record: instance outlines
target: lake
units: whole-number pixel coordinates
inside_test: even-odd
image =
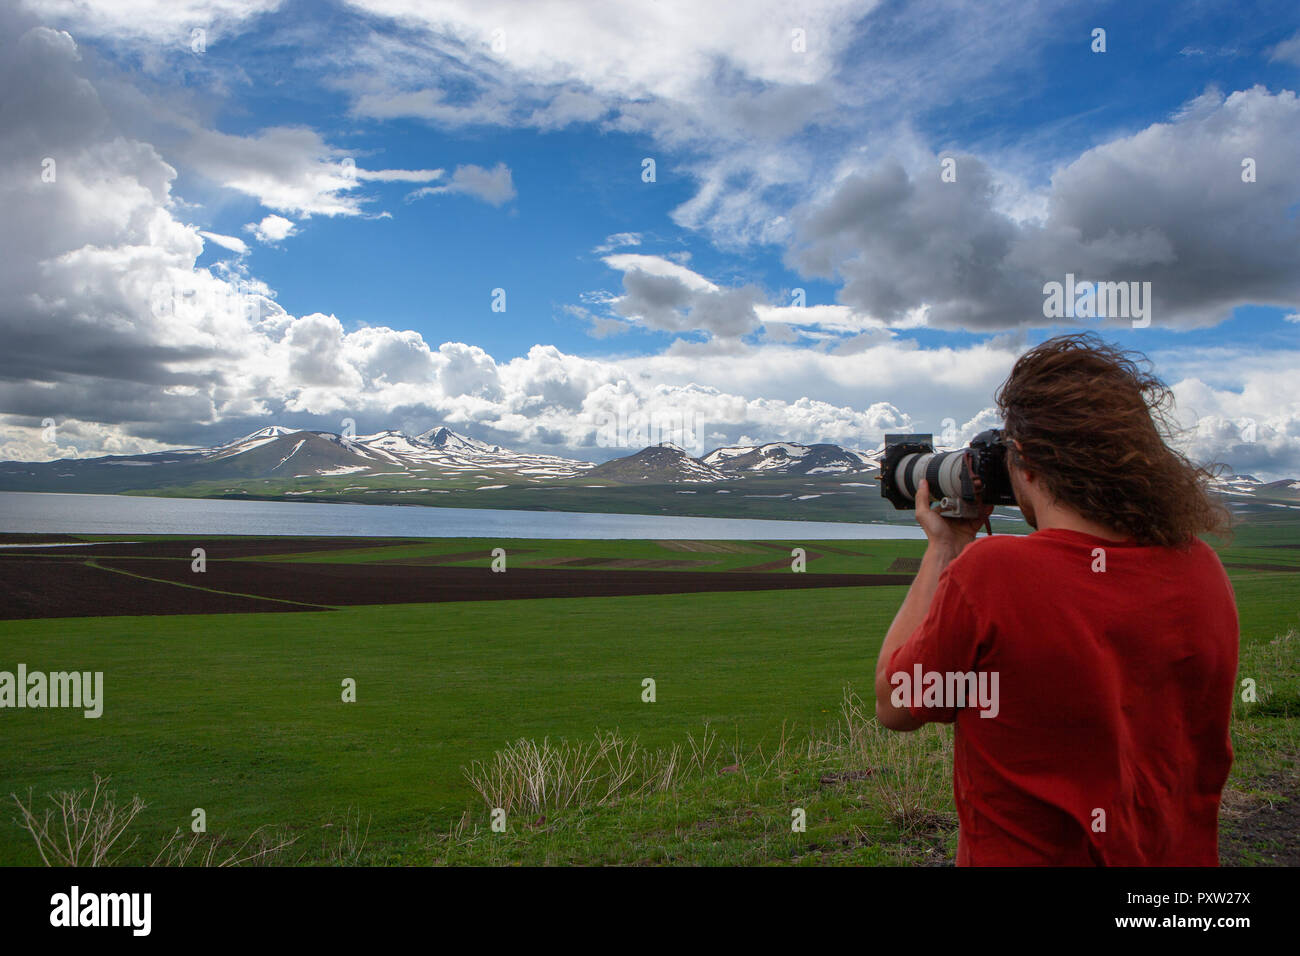
[[[785,540],[922,538],[923,534],[917,526],[675,516],[584,513],[277,501],[250,501],[46,493],[0,492],[0,533],[165,534],[408,537],[484,537],[578,539],[776,539]]]

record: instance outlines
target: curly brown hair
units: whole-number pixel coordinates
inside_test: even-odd
[[[1012,445],[1008,450],[1015,464],[1040,472],[1046,490],[1055,499],[1103,525],[1128,533],[1141,544],[1182,547],[1203,532],[1225,535],[1231,531],[1229,510],[1209,493],[1208,482],[1222,466],[1198,467],[1166,443],[1175,432],[1168,415],[1173,405],[1172,392],[1147,366],[1151,363],[1140,353],[1123,351],[1089,332],[1053,337],[1021,355],[995,397],[1009,438],[1020,443],[1020,455]]]

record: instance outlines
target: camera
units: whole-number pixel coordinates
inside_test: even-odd
[[[989,429],[975,436],[966,448],[947,452],[935,453],[932,434],[886,434],[880,476],[882,496],[900,510],[909,510],[915,507],[916,491],[922,478],[927,480],[932,503],[937,503],[939,512],[943,517],[958,518],[978,517],[984,505],[1016,505],[1006,464],[1006,439],[1003,429]]]

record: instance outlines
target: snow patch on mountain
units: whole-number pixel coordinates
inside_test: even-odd
[[[278,464],[271,469],[273,471],[279,468],[295,455],[302,447],[305,443],[306,439],[300,439],[294,446],[292,450],[284,457],[280,460]]]

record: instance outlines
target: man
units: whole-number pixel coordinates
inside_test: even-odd
[[[955,722],[954,791],[960,826],[957,865],[1217,865],[1217,807],[1232,760],[1229,725],[1237,661],[1238,620],[1232,589],[1216,553],[1196,535],[1225,530],[1227,513],[1206,494],[1206,473],[1169,448],[1162,436],[1169,391],[1128,356],[1090,333],[1052,338],[1021,356],[997,396],[1008,442],[1008,468],[1017,502],[1034,534],[975,538],[985,519],[951,520],[932,512],[925,482],[917,490],[916,517],[929,539],[921,567],[884,641],[876,667],[876,715],[887,728],[908,732],[929,721]],[[961,695],[955,675],[982,676],[981,691],[993,690],[996,701]],[[933,672],[943,684],[915,679]]]

